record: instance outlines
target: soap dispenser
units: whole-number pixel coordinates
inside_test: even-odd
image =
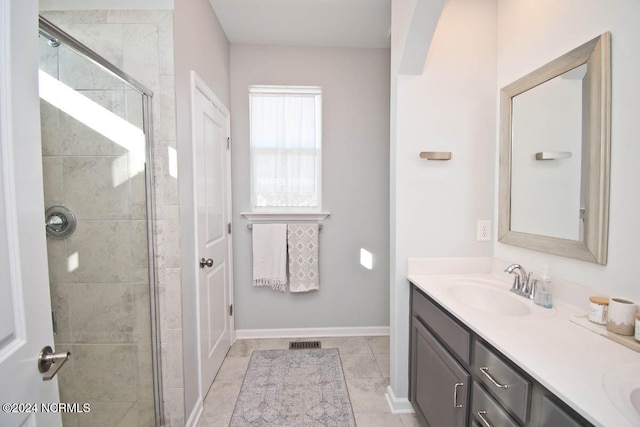
[[[551,287],[551,280],[546,266],[542,268],[540,279],[534,279],[533,284],[536,288],[535,290],[534,303],[540,306],[547,308],[552,308],[553,305]]]

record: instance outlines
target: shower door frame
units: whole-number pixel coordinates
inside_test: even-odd
[[[142,95],[143,132],[145,136],[145,174],[147,226],[148,259],[150,307],[152,370],[154,393],[154,406],[156,425],[164,426],[164,419],[160,355],[161,355],[158,312],[159,306],[156,278],[155,235],[155,220],[153,181],[153,144],[151,124],[151,99],[153,95],[153,91],[68,34],[43,17],[39,15],[39,33],[51,41],[58,42],[96,65]]]

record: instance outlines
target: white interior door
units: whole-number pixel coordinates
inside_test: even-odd
[[[43,413],[41,403],[59,403],[59,398],[56,378],[45,382],[37,366],[38,354],[44,346],[53,345],[53,340],[45,239],[41,152],[39,132],[39,111],[38,107],[37,2],[18,2],[2,0],[0,4],[0,219],[0,331],[0,401],[3,405],[0,411],[0,425],[4,427],[21,426],[61,426],[60,413]]]
[[[232,329],[230,307],[231,302],[230,279],[231,275],[230,250],[229,210],[230,206],[229,163],[228,139],[229,135],[229,112],[213,93],[196,75],[192,72],[193,133],[194,155],[194,174],[196,209],[196,253],[199,260],[198,271],[198,312],[201,395],[203,399],[212,383],[219,368],[230,346]]]

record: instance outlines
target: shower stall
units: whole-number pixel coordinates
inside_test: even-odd
[[[150,109],[152,92],[112,64],[45,19],[40,17],[40,68],[39,72],[44,188],[50,286],[56,351],[71,351],[71,360],[57,374],[61,402],[90,403],[91,412],[62,414],[64,426],[162,426],[162,404],[159,365],[156,282],[154,260],[152,149],[150,134]]]

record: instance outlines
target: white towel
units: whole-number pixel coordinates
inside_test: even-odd
[[[319,289],[318,248],[318,224],[288,224],[288,231],[290,292],[305,292]]]
[[[287,247],[286,238],[286,224],[253,224],[253,285],[256,287],[270,287],[276,290],[285,291],[287,283],[286,270]]]

